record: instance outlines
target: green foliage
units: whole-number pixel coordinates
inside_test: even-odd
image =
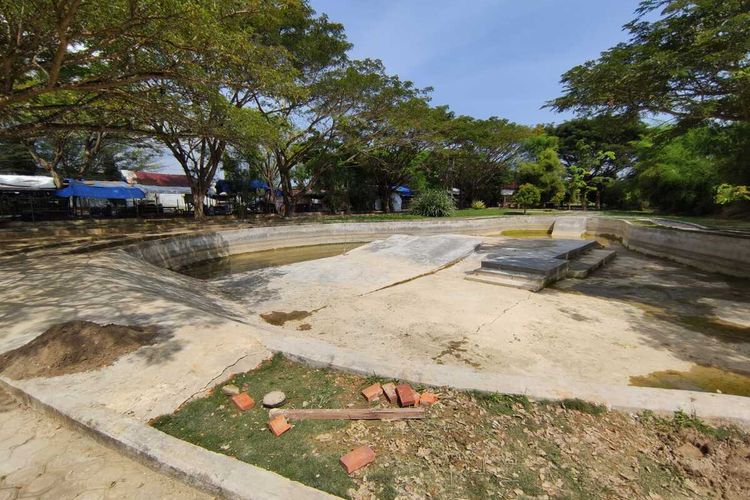
[[[483,201],[479,200],[476,200],[471,203],[471,208],[475,210],[479,210],[486,209],[486,205]]]
[[[431,217],[446,217],[452,215],[455,210],[455,204],[452,198],[446,192],[439,190],[428,190],[419,194],[413,199],[411,207],[413,213],[424,216]]]
[[[561,203],[565,194],[565,186],[563,180],[565,170],[554,148],[549,147],[539,152],[536,161],[523,163],[519,166],[518,177],[520,182],[533,184],[539,188],[542,200],[557,205]]]
[[[541,200],[541,191],[534,185],[527,183],[520,186],[514,196],[515,200],[524,210],[524,215],[527,209],[539,204]]]
[[[724,183],[716,187],[715,194],[715,201],[717,204],[724,205],[741,201],[750,201],[750,188],[744,185],[736,186]]]
[[[635,114],[642,112],[673,115],[685,123],[715,119],[727,121],[747,121],[750,107],[750,94],[746,91],[750,83],[750,11],[745,0],[642,0],[638,10],[638,17],[626,26],[631,39],[604,52],[599,59],[577,66],[563,75],[564,94],[550,104],[558,110],[576,110],[585,112]],[[660,13],[657,19],[648,19]]]
[[[706,144],[711,141],[710,130],[703,128],[699,128],[672,139],[664,140],[657,137],[645,138],[640,145],[641,151],[641,159],[636,171],[638,187],[644,197],[655,207],[668,212],[696,214],[708,213],[714,210],[714,187],[721,183],[717,165],[706,153]]]

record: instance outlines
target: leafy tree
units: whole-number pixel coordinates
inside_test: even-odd
[[[481,198],[492,202],[498,198],[501,186],[510,180],[512,166],[517,162],[524,142],[531,134],[531,130],[527,127],[513,123],[508,120],[494,117],[484,120],[480,120],[465,116],[459,116],[450,121],[443,132],[443,142],[434,159],[440,177],[445,187],[458,187],[461,192],[459,200],[462,207],[466,206],[475,199]]]
[[[430,107],[426,96],[427,90],[414,89],[410,82],[403,82],[392,76],[384,86],[367,101],[362,113],[349,122],[344,137],[348,148],[355,152],[351,158],[352,165],[364,171],[364,175],[372,181],[385,211],[390,211],[390,200],[394,189],[400,185],[423,180],[425,166],[435,145],[441,138],[440,132],[453,115],[444,107]]]
[[[600,115],[590,118],[578,118],[566,121],[556,126],[546,126],[546,133],[554,136],[558,139],[556,149],[561,160],[566,166],[579,164],[589,159],[580,157],[587,155],[592,151],[610,151],[614,154],[606,157],[602,160],[591,165],[593,176],[604,176],[612,178],[627,174],[633,167],[637,160],[637,151],[636,144],[647,131],[647,127],[639,120],[634,120],[629,117],[606,115]]]
[[[640,145],[642,152],[635,176],[638,189],[652,206],[668,212],[699,214],[714,210],[714,187],[721,183],[717,165],[705,151],[712,139],[712,132],[707,128],[696,128],[683,135],[671,139],[664,143],[655,143],[659,138],[657,130],[645,138]]]
[[[520,183],[529,183],[537,186],[540,191],[541,199],[546,203],[551,203],[558,206],[563,200],[565,195],[565,185],[563,179],[565,174],[565,170],[554,148],[548,147],[539,153],[535,162],[525,162],[520,165],[518,171],[518,178]]]
[[[523,213],[526,214],[527,209],[539,204],[541,200],[541,191],[535,186],[526,182],[519,187],[514,196],[515,200],[524,211]]]
[[[577,66],[563,75],[564,94],[549,104],[556,109],[598,113],[635,115],[643,112],[672,115],[685,124],[713,120],[746,122],[750,120],[750,48],[750,10],[746,0],[643,0],[637,11],[637,18],[624,27],[630,32],[630,40],[603,52],[599,59]],[[648,20],[656,13],[661,13],[657,20]]]

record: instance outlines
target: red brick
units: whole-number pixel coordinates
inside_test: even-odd
[[[375,458],[375,452],[368,446],[362,446],[351,451],[340,458],[340,462],[344,469],[349,474],[373,462]]]
[[[396,388],[395,384],[391,383],[387,383],[382,385],[382,390],[386,397],[390,403],[398,403],[398,397],[396,392]]]
[[[412,389],[410,385],[406,384],[401,384],[396,387],[396,391],[401,405],[403,407],[411,406],[415,406],[418,402],[419,395]]]
[[[245,411],[250,409],[255,406],[255,401],[248,394],[243,392],[237,395],[231,397],[233,402],[240,410]]]
[[[431,405],[437,402],[438,398],[436,394],[430,392],[426,392],[421,394],[420,399],[420,404],[424,404]]]
[[[379,383],[377,383],[365,388],[362,392],[363,396],[370,402],[378,400],[382,392],[382,389]]]
[[[291,427],[284,415],[280,415],[269,421],[268,426],[275,436],[279,436],[290,429]]]

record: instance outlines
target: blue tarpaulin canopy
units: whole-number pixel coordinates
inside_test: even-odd
[[[269,186],[266,182],[259,179],[236,181],[222,180],[216,181],[216,191],[219,193],[225,192],[226,193],[234,193],[248,188],[254,190],[262,189],[266,190],[270,190]]]
[[[75,196],[84,198],[103,199],[141,199],[145,197],[144,191],[136,187],[131,186],[125,182],[113,181],[80,181],[70,179],[66,187],[56,191],[56,196],[61,197],[68,197]]]
[[[412,191],[409,187],[405,186],[396,186],[394,190],[400,195],[407,197],[413,196],[413,192]]]

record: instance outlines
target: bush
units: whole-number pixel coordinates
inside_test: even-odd
[[[452,198],[446,192],[439,190],[428,190],[421,193],[414,198],[411,207],[413,213],[424,216],[431,217],[444,217],[449,216],[455,211],[455,205]]]
[[[477,210],[486,209],[486,204],[482,201],[480,200],[476,200],[472,202],[471,207],[473,209]]]
[[[515,194],[515,200],[524,211],[526,214],[526,209],[539,204],[541,197],[541,192],[535,185],[527,183],[520,186],[518,190]]]

